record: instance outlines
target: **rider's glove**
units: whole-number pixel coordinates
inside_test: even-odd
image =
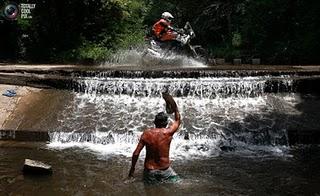
[[[168,29],[169,29],[176,32],[180,34],[184,34],[184,29],[175,28],[171,26],[169,26]]]
[[[184,34],[185,32],[183,28],[179,29],[177,29],[177,32],[180,34]]]

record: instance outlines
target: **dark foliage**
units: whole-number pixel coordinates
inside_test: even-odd
[[[164,1],[144,0],[49,0],[38,1],[35,0],[36,6],[31,20],[19,19],[15,21],[7,21],[0,17],[0,60],[24,60],[36,62],[96,62],[105,60],[115,51],[122,48],[127,48],[142,43],[144,34],[160,16],[162,12],[167,11],[172,12],[175,17],[174,25],[180,27],[188,20],[194,28],[197,37],[194,41],[207,48],[212,56],[225,58],[229,60],[236,58],[250,59],[254,57],[261,58],[264,63],[277,64],[318,64],[320,60],[320,42],[318,36],[320,32],[320,16],[319,18],[320,2],[315,0],[284,0],[280,1],[260,0],[201,0],[197,1],[191,0],[168,0]]]

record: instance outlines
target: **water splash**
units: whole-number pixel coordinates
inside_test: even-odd
[[[112,56],[109,61],[105,62],[100,66],[166,66],[187,67],[191,67],[195,68],[203,67],[207,67],[207,65],[190,57],[184,56],[185,55],[180,55],[172,54],[162,58],[159,58],[144,56],[144,50],[143,52],[144,47],[140,47],[142,48],[140,49],[120,50],[114,54]]]
[[[73,147],[78,147],[85,148],[104,154],[109,154],[122,155],[128,157],[132,156],[132,152],[133,152],[138,142],[141,132],[132,132],[121,134],[110,132],[104,132],[82,133],[72,132],[51,132],[50,135],[51,141],[48,146],[52,148],[61,149]],[[217,156],[220,151],[217,144],[219,141],[218,139],[214,140],[204,137],[200,138],[193,136],[188,140],[185,140],[183,136],[180,135],[176,135],[173,140],[171,146],[171,157],[175,159],[184,159],[194,157],[199,157]],[[143,151],[142,155],[143,157],[145,153]]]
[[[138,66],[142,64],[141,57],[143,52],[136,49],[132,49],[134,50],[120,50],[114,54],[112,56],[109,61],[106,62],[101,65],[103,66],[117,65],[115,66],[123,65],[133,65]]]

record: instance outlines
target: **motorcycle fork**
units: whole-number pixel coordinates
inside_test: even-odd
[[[194,46],[193,48],[188,42],[187,46],[189,47],[187,47],[189,51],[189,54],[192,56],[190,57],[196,58],[198,55],[195,49],[194,50]]]

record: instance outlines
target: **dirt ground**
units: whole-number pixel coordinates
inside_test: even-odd
[[[0,129],[5,129],[5,126],[9,118],[14,112],[19,104],[19,103],[24,102],[28,99],[29,99],[31,94],[36,92],[40,92],[42,90],[41,89],[23,86],[8,85],[0,84]],[[9,97],[2,95],[8,90],[10,89],[15,90],[17,95],[13,97]]]

